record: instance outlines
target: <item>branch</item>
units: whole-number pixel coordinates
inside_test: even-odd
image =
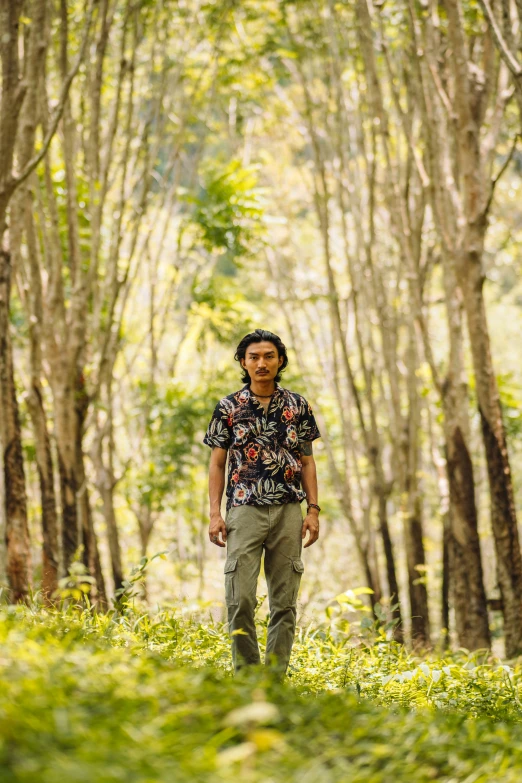
[[[415,144],[411,131],[407,124],[405,114],[401,106],[399,96],[395,84],[396,81],[383,31],[383,25],[381,17],[379,16],[380,29],[381,33],[381,48],[384,54],[384,59],[388,73],[390,89],[394,103],[405,138],[411,154],[414,160],[423,188],[428,188],[430,184],[430,178],[426,171],[421,157]]]
[[[50,123],[40,151],[31,159],[27,163],[18,176],[12,178],[11,183],[11,194],[29,177],[32,172],[44,158],[47,152],[63,113],[67,100],[70,88],[75,77],[84,58],[87,47],[94,9],[100,0],[91,0],[83,35],[81,46],[76,61],[67,76],[63,85],[61,95],[53,116]]]
[[[491,187],[489,197],[486,205],[484,209],[483,216],[486,217],[490,209],[493,198],[496,185],[508,167],[512,159],[517,146],[518,139],[522,137],[522,134],[518,133],[514,137],[511,149],[495,178],[491,179]]]
[[[431,75],[438,95],[450,120],[454,122],[457,118],[457,116],[453,109],[449,98],[440,79],[439,75],[436,68],[433,63],[428,61],[428,69]]]
[[[522,75],[522,67],[518,62],[505,40],[493,13],[489,0],[478,0],[490,26],[497,43],[502,58],[515,78],[519,80]]]

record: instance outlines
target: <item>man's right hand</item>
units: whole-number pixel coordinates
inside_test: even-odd
[[[221,547],[225,547],[227,538],[227,533],[225,523],[220,513],[214,517],[211,517],[209,529],[209,538],[212,543]],[[221,533],[221,540],[220,541],[220,535]]]

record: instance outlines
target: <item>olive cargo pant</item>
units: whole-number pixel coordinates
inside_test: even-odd
[[[226,516],[227,542],[227,557],[225,567],[225,591],[230,634],[241,629],[244,633],[232,635],[232,654],[235,671],[245,664],[260,664],[260,655],[254,619],[257,585],[263,548],[265,552],[264,568],[267,581],[270,615],[268,629],[265,662],[283,672],[287,669],[295,635],[297,595],[304,567],[301,558],[302,540],[301,535],[303,519],[299,503],[260,506],[244,505],[230,508]]]

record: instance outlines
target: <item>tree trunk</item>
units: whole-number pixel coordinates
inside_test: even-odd
[[[149,506],[140,506],[137,515],[139,530],[141,553],[142,558],[148,557],[148,548],[154,525],[154,521],[151,510]],[[147,577],[145,572],[143,579],[142,586],[142,596],[144,601],[147,602],[148,598]]]
[[[497,575],[503,605],[506,654],[509,659],[522,652],[522,562],[510,466],[497,384],[491,357],[490,344],[482,287],[484,278],[481,266],[481,255],[468,251],[460,266],[461,285],[463,290],[476,384],[476,391],[487,464],[491,503],[491,520],[497,559]]]
[[[107,414],[108,418],[105,426],[108,431],[107,465],[104,460],[104,431],[99,431],[96,436],[91,454],[96,472],[96,486],[102,501],[103,513],[106,525],[114,587],[115,592],[123,586],[123,571],[119,535],[114,507],[113,494],[116,483],[113,463],[114,447],[112,413],[112,398],[109,390],[107,403],[108,407]],[[111,384],[111,377],[107,382]]]
[[[51,599],[58,586],[59,560],[58,533],[58,526],[51,445],[47,425],[40,384],[33,378],[27,401],[35,435],[36,451],[36,458],[39,480],[42,511],[42,593],[47,600]]]
[[[423,542],[422,519],[422,505],[420,495],[413,496],[411,482],[414,477],[410,477],[408,484],[408,504],[406,508],[405,531],[406,554],[407,564],[411,619],[411,637],[413,645],[422,647],[430,643],[430,632],[427,588],[425,582],[425,555]]]
[[[12,602],[26,601],[31,585],[31,555],[27,514],[27,505],[19,413],[15,387],[12,349],[9,326],[9,312],[11,273],[11,261],[9,253],[0,248],[0,441],[3,453],[5,497],[7,573]]]
[[[93,593],[93,600],[99,608],[103,609],[107,608],[107,598],[105,584],[93,521],[89,498],[87,479],[84,462],[83,443],[84,422],[89,402],[85,389],[83,377],[79,374],[76,386],[76,412],[77,418],[75,452],[75,473],[77,489],[77,500],[78,516],[81,528],[83,551],[83,561],[89,573],[95,580],[96,589]]]
[[[26,309],[29,335],[29,355],[30,377],[27,403],[34,431],[41,500],[42,526],[42,592],[45,599],[50,600],[57,588],[59,563],[58,526],[51,447],[41,385],[42,367],[42,350],[43,302],[38,240],[33,215],[33,187],[28,179],[19,188],[11,201],[10,237],[15,269],[19,280],[19,289],[28,291],[23,298]],[[31,6],[31,22],[27,53],[27,91],[20,117],[17,150],[18,167],[24,169],[32,158],[39,112],[39,91],[41,87],[41,75],[45,68],[47,45],[48,4],[43,0],[36,0]],[[23,257],[21,251],[22,233],[25,228],[27,261]],[[32,180],[37,183],[37,178],[33,175]]]
[[[7,524],[6,517],[5,490],[5,473],[3,459],[3,448],[1,436],[0,437],[0,596],[8,583],[7,577],[6,554],[7,556],[6,547],[7,542],[6,537]],[[2,361],[0,357],[0,368]],[[0,417],[3,415],[0,410]]]
[[[453,602],[459,645],[471,650],[490,647],[491,643],[478,532],[474,488],[473,468],[462,430],[448,418],[447,452],[447,463],[450,493],[450,534],[448,542],[448,551],[450,564]]]
[[[108,480],[108,475],[99,478],[97,485],[102,500],[103,512],[107,528],[107,536],[111,561],[112,573],[115,591],[121,588],[123,583],[123,570],[121,560],[121,550],[117,525],[114,509],[112,485]]]
[[[25,202],[25,216],[27,251],[30,284],[27,297],[28,301],[30,351],[29,351],[31,379],[27,402],[35,436],[36,456],[40,488],[42,515],[42,593],[49,600],[57,589],[60,557],[59,550],[59,532],[54,477],[54,469],[41,381],[42,369],[42,344],[43,310],[42,285],[38,252],[38,244],[32,212],[32,197],[24,188],[22,192]]]
[[[463,294],[476,384],[476,391],[487,464],[491,503],[491,520],[496,550],[498,580],[503,604],[506,656],[512,657],[522,652],[522,562],[510,468],[497,384],[492,359],[483,290],[484,276],[482,261],[491,187],[481,146],[481,123],[485,116],[476,109],[482,105],[479,99],[482,86],[478,86],[470,76],[470,51],[464,25],[462,8],[456,0],[443,0],[448,22],[448,38],[452,50],[451,65],[454,80],[453,101],[456,120],[459,183],[462,192],[460,221],[461,229],[456,257],[457,276]],[[486,78],[484,85],[490,84]]]
[[[430,629],[428,599],[425,568],[426,564],[423,539],[422,518],[422,500],[418,482],[419,460],[420,405],[416,373],[418,362],[415,328],[411,321],[408,354],[408,381],[409,417],[403,443],[404,455],[403,459],[404,505],[404,524],[411,618],[411,637],[413,646],[424,646],[430,644]]]
[[[83,562],[89,573],[95,580],[95,588],[91,593],[91,600],[98,608],[103,610],[107,608],[107,598],[105,584],[93,521],[85,472],[82,452],[78,454],[77,474],[79,482],[78,501],[78,513],[82,530]]]
[[[390,597],[390,604],[396,607],[391,613],[392,619],[397,621],[394,631],[394,640],[402,643],[404,640],[404,630],[402,622],[402,617],[399,600],[399,589],[395,563],[395,559],[392,540],[388,522],[387,505],[388,493],[377,487],[376,491],[378,502],[378,510],[379,528],[383,544],[383,548],[385,556],[387,579]]]
[[[457,286],[457,281],[452,261],[445,253],[443,260],[444,268],[444,282],[449,340],[449,365],[446,377],[441,389],[446,447],[446,465],[449,487],[449,529],[445,533],[456,627],[459,645],[471,650],[491,647],[491,642],[478,529],[478,521],[475,497],[474,471],[469,449],[469,432],[468,393],[464,372],[461,293]]]
[[[42,532],[42,578],[41,587],[44,598],[49,601],[57,588],[59,563],[58,526],[51,447],[41,383],[42,369],[42,338],[43,316],[42,283],[40,272],[39,249],[32,212],[33,207],[32,194],[25,182],[12,197],[10,215],[10,243],[13,265],[26,314],[29,338],[29,386],[26,400],[34,431],[36,459],[41,498]],[[30,127],[30,113],[24,109],[21,120]],[[21,253],[24,226],[26,239],[26,254]],[[31,148],[31,138],[25,147]]]
[[[60,488],[62,519],[62,544],[64,572],[68,573],[69,567],[81,543],[81,534],[78,522],[76,498],[78,488],[76,477],[75,451],[76,439],[76,422],[73,408],[74,400],[70,380],[64,384],[54,381],[53,388],[55,423],[55,433],[60,481]]]
[[[450,547],[451,532],[450,527],[450,511],[449,508],[443,519],[442,561],[441,607],[441,626],[442,632],[441,645],[443,649],[448,649],[450,645],[450,593],[452,584],[451,577],[450,555],[449,551]]]
[[[415,61],[421,98],[420,106],[427,143],[426,161],[430,179],[429,190],[434,220],[442,247],[443,277],[449,341],[448,371],[444,381],[439,380],[430,352],[426,351],[443,408],[446,467],[448,479],[449,511],[444,527],[443,555],[444,559],[443,608],[446,623],[448,612],[445,607],[449,590],[454,604],[457,636],[461,646],[471,649],[490,647],[490,638],[479,541],[473,467],[469,451],[469,400],[464,375],[461,292],[458,287],[455,248],[460,242],[458,225],[466,223],[458,208],[462,206],[458,185],[467,194],[469,184],[480,177],[479,145],[476,138],[466,140],[466,153],[458,163],[455,154],[458,145],[448,139],[457,130],[462,144],[462,132],[474,134],[478,131],[477,114],[471,117],[465,108],[468,99],[467,65],[462,62],[465,48],[453,1],[450,0],[451,34],[454,49],[450,58],[458,86],[452,87],[452,95],[459,118],[460,130],[452,120],[449,137],[445,112],[440,105],[440,95],[433,88],[433,79],[429,69],[437,60],[435,39],[438,34],[430,21],[426,23],[423,44],[426,48],[426,57]],[[410,4],[414,51],[418,52],[421,40],[415,20],[415,12]],[[448,175],[452,169],[456,173],[464,160],[469,170],[461,182]],[[467,208],[473,206],[464,198]]]

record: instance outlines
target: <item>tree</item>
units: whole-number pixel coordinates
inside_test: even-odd
[[[490,34],[482,28],[473,32],[481,42],[472,55],[462,17],[462,8],[451,0],[444,5],[447,16],[447,39],[453,54],[447,61],[434,53],[440,49],[440,30],[435,30],[432,20],[425,14],[419,23],[411,9],[413,29],[421,24],[427,63],[420,62],[423,107],[426,120],[428,159],[433,184],[431,189],[432,207],[443,251],[447,291],[454,291],[455,279],[460,286],[467,321],[490,488],[492,528],[496,547],[498,579],[504,607],[506,651],[508,657],[520,649],[522,598],[522,567],[510,468],[497,384],[493,366],[483,290],[484,283],[483,256],[488,214],[496,181],[491,174],[507,99],[506,93],[498,100],[499,90],[505,79],[505,70],[497,64]],[[474,586],[460,586],[460,612],[464,612],[464,593],[471,587],[478,639],[487,640],[489,635],[479,618],[485,614],[478,555],[479,551],[465,418],[462,404],[456,408],[455,389],[445,397],[453,434],[449,450],[450,483],[456,502],[454,512],[454,551],[465,546],[467,559],[475,563],[469,573],[474,575]],[[454,322],[459,312],[450,304],[450,333],[453,337],[453,383],[458,384],[459,370],[454,364],[459,351]],[[483,134],[483,126],[493,117],[491,133]],[[417,34],[412,48],[418,50],[421,37]],[[455,566],[462,561],[459,554]],[[431,131],[438,126],[438,134]]]
[[[7,556],[7,572],[14,600],[23,600],[29,591],[31,574],[25,481],[9,322],[9,310],[12,256],[6,233],[9,206],[17,189],[27,180],[47,151],[63,112],[69,89],[83,59],[88,38],[94,3],[90,4],[78,53],[72,68],[65,73],[59,102],[52,113],[39,152],[34,152],[35,130],[35,97],[37,93],[37,84],[48,44],[45,33],[47,3],[43,0],[34,0],[27,9],[21,0],[3,0],[0,4],[0,28],[4,31],[0,45],[2,81],[0,132],[0,273],[2,284],[2,296],[0,300],[0,440],[2,448],[2,464],[4,473]],[[50,552],[49,536],[47,536],[48,571],[50,583],[54,584],[54,553]],[[27,36],[23,34],[22,10],[28,10],[33,16]]]

